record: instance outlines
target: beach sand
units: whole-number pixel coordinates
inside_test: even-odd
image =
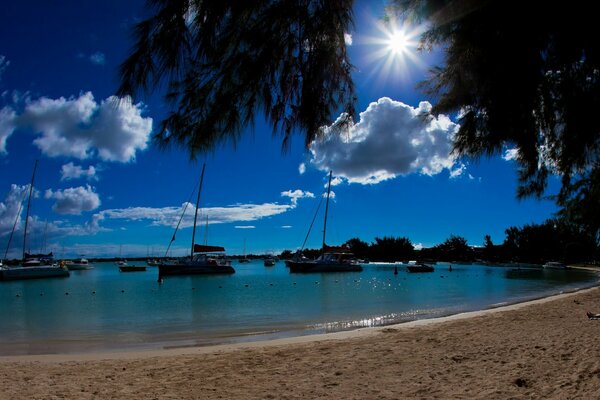
[[[581,399],[600,399],[600,320],[587,320],[586,311],[600,312],[600,287],[497,309],[387,327],[254,343],[140,352],[4,357],[0,357],[0,399],[86,399],[91,398],[114,399],[293,399],[297,398],[358,399],[399,399],[403,398],[442,399],[538,398]]]

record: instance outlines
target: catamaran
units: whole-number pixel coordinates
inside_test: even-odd
[[[290,273],[309,273],[332,272],[361,272],[363,268],[348,248],[344,246],[328,246],[326,243],[326,235],[328,208],[331,188],[332,171],[330,171],[324,220],[324,225],[322,247],[321,255],[316,260],[305,260],[301,259],[289,260],[285,263],[290,269]]]
[[[224,254],[225,250],[222,246],[212,246],[195,244],[195,236],[199,204],[205,169],[205,163],[202,169],[199,186],[192,235],[192,244],[190,256],[186,259],[159,263],[158,267],[159,271],[159,281],[163,276],[170,275],[184,275],[207,274],[232,274],[236,272],[231,265],[230,261],[226,259]],[[166,257],[172,243],[175,239],[175,235],[185,211],[185,207],[167,250]]]
[[[34,167],[32,178],[29,190],[29,196],[25,221],[22,262],[22,266],[11,267],[7,265],[0,267],[0,280],[13,280],[32,279],[62,277],[67,277],[70,275],[68,270],[62,266],[54,262],[52,253],[46,254],[30,254],[26,253],[27,233],[29,214],[35,176],[37,168],[38,162],[36,159]],[[16,220],[13,229],[13,233],[16,226]]]

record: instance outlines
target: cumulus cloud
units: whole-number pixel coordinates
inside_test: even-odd
[[[69,214],[78,215],[85,211],[91,211],[97,209],[101,203],[98,195],[91,186],[87,185],[86,187],[81,186],[74,188],[70,188],[62,190],[53,191],[49,188],[45,193],[45,199],[54,199],[56,201],[52,208],[57,214]]]
[[[104,65],[106,61],[105,56],[105,54],[101,52],[96,52],[89,56],[90,63],[91,62],[96,65]]]
[[[80,165],[75,165],[71,162],[68,163],[61,166],[61,180],[68,180],[81,178],[83,177],[89,179],[97,179],[96,173],[97,171],[94,166],[90,166],[86,169],[83,169]]]
[[[348,33],[344,33],[344,39],[345,43],[347,46],[351,46],[353,43],[353,39],[352,35]]]
[[[365,111],[360,113],[360,121],[350,126],[347,131],[341,134],[331,133],[331,126],[325,129],[325,138],[312,143],[310,149],[312,155],[311,162],[317,168],[324,171],[333,170],[338,177],[342,177],[351,183],[374,184],[403,175],[418,173],[431,176],[447,170],[456,176],[462,173],[462,165],[457,163],[456,157],[452,152],[453,138],[459,127],[445,115],[433,116],[429,113],[433,107],[427,102],[421,102],[416,109],[401,102],[385,97],[370,104]]]
[[[142,105],[132,103],[130,98],[119,98],[112,96],[97,104],[91,92],[87,92],[77,97],[52,99],[44,97],[27,103],[22,113],[18,114],[8,106],[0,111],[0,151],[6,151],[2,143],[17,129],[29,129],[40,135],[33,142],[45,155],[52,157],[64,156],[82,159],[97,157],[105,161],[128,162],[135,159],[136,152],[147,148],[150,134],[152,130],[152,118],[142,116]]]
[[[506,149],[504,154],[502,157],[503,159],[507,161],[516,160],[518,157],[519,153],[517,148],[514,148],[510,149]]]

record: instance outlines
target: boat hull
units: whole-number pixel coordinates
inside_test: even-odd
[[[158,264],[159,276],[180,275],[203,275],[234,274],[236,269],[228,265],[216,265],[194,264]]]
[[[19,280],[32,279],[55,278],[60,278],[69,277],[70,275],[69,271],[60,267],[48,266],[36,266],[34,267],[20,267],[8,268],[6,267],[0,271],[0,280]]]
[[[122,272],[141,272],[146,271],[146,267],[144,266],[119,266],[119,270]]]
[[[434,272],[434,267],[425,265],[420,265],[416,266],[407,266],[407,270],[412,273],[419,273]]]
[[[297,262],[287,260],[286,264],[289,268],[291,273],[317,273],[340,272],[359,272],[363,271],[363,267],[359,264],[337,263],[330,263],[308,262]]]
[[[66,268],[71,271],[76,270],[89,270],[94,268],[93,266],[82,264],[68,264],[67,263]]]

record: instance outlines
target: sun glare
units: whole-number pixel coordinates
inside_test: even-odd
[[[363,37],[362,43],[371,45],[370,51],[366,55],[366,60],[373,65],[371,73],[378,76],[382,82],[392,79],[405,79],[409,77],[412,67],[421,65],[417,52],[418,43],[422,28],[418,26],[415,27],[394,21],[383,22],[379,20],[375,25],[378,31],[376,35]]]
[[[405,33],[401,31],[394,31],[389,35],[388,42],[388,46],[389,50],[392,54],[397,55],[405,53],[408,49],[408,39]]]

